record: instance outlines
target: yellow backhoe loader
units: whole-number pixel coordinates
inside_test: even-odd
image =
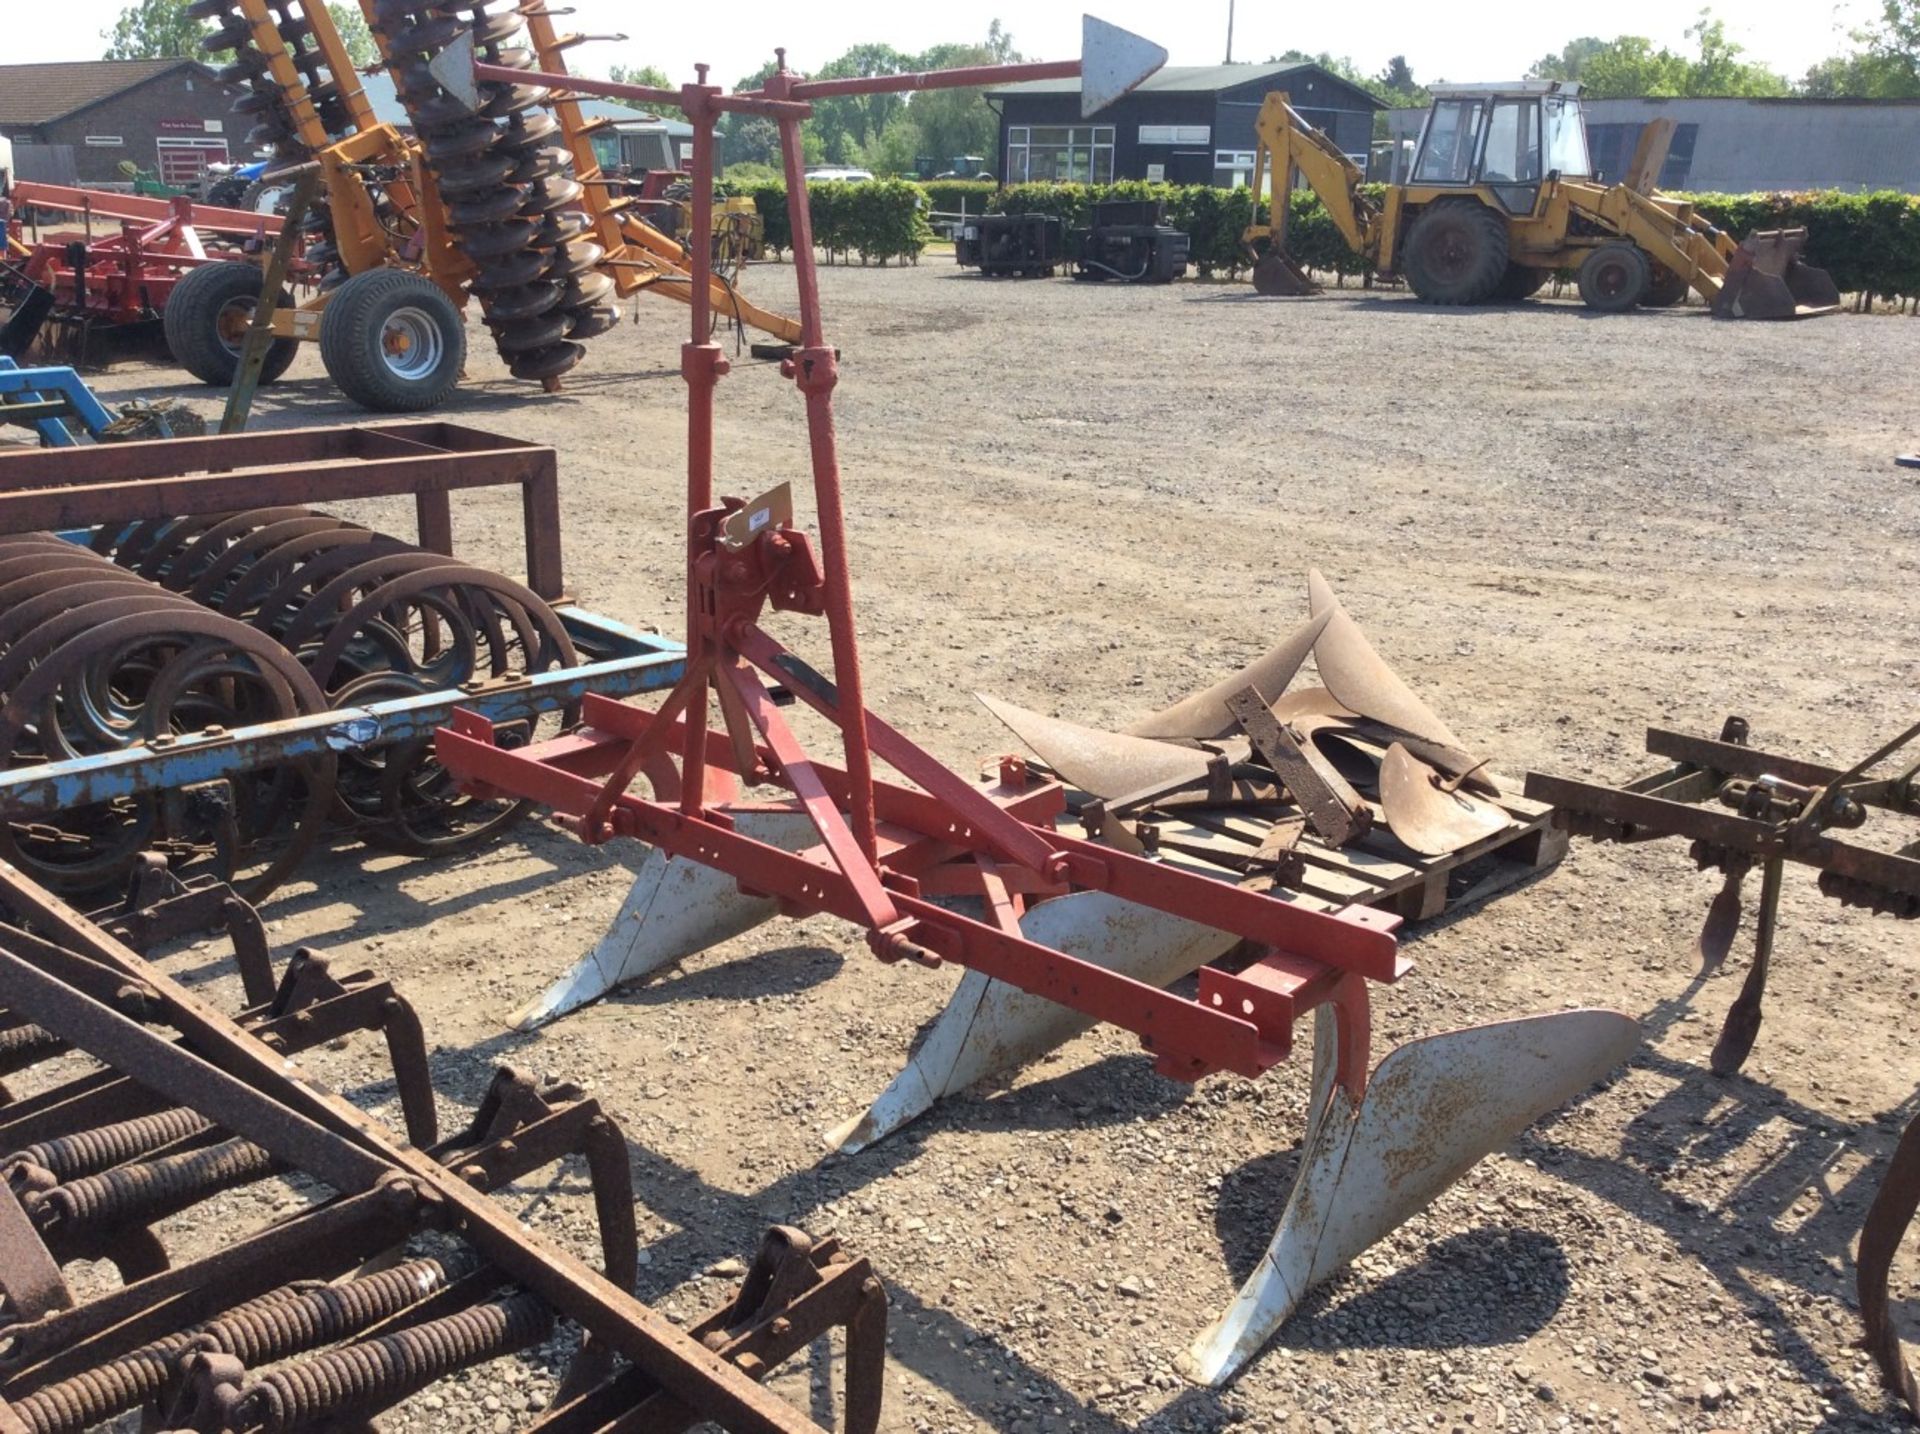
[[[209,56],[229,55],[219,78],[245,89],[234,108],[253,122],[248,147],[272,147],[276,169],[319,164],[321,185],[307,216],[305,260],[321,272],[313,298],[277,308],[263,383],[285,371],[299,340],[317,340],[325,368],[347,397],[375,411],[418,411],[438,407],[458,380],[466,351],[462,310],[472,301],[514,376],[551,387],[584,356],[584,342],[619,322],[618,299],[644,291],[690,302],[691,276],[685,245],[642,219],[637,200],[601,174],[591,137],[614,121],[587,119],[573,93],[532,83],[486,86],[479,113],[450,100],[429,67],[430,57],[464,34],[490,62],[549,75],[566,73],[564,53],[589,37],[557,32],[552,19],[565,9],[495,0],[359,0],[412,132],[378,121],[326,6],[319,0],[190,0],[186,13],[215,26],[201,43]],[[263,291],[261,268],[241,261],[193,267],[175,286],[163,319],[175,360],[205,383],[232,383],[249,318]],[[749,303],[729,280],[717,274],[709,290],[715,314],[791,345],[801,337],[797,322]]]
[[[1301,180],[1318,195],[1345,241],[1383,276],[1401,276],[1419,298],[1435,304],[1464,305],[1524,299],[1534,294],[1559,270],[1575,270],[1582,301],[1602,312],[1671,306],[1693,289],[1718,316],[1787,319],[1837,312],[1841,298],[1827,273],[1800,261],[1805,229],[1762,231],[1737,244],[1685,202],[1654,192],[1674,127],[1667,119],[1646,126],[1626,178],[1610,185],[1593,179],[1578,85],[1552,80],[1510,84],[1436,86],[1406,181],[1388,184],[1382,205],[1362,192],[1363,173],[1330,140],[1295,111],[1284,93],[1268,94],[1258,116],[1253,192],[1264,196],[1270,179],[1276,202]],[[1254,223],[1243,234],[1259,293],[1285,295],[1316,292],[1317,286],[1286,250],[1287,204],[1275,202],[1273,223]]]

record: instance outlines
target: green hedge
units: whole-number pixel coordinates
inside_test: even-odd
[[[956,180],[920,181],[919,187],[928,195],[931,210],[943,214],[959,214],[963,208],[969,216],[986,213],[999,189],[994,181]]]
[[[1807,259],[1829,270],[1842,292],[1904,299],[1920,295],[1920,197],[1890,192],[1855,194],[1827,191],[1790,194],[1680,195],[1694,203],[1701,215],[1739,239],[1755,229],[1804,226],[1809,230]],[[1235,276],[1248,266],[1239,238],[1252,217],[1251,191],[1127,181],[1110,185],[1036,184],[1009,186],[996,194],[991,208],[999,212],[1040,212],[1058,215],[1068,227],[1086,224],[1096,201],[1163,199],[1169,222],[1191,234],[1193,259],[1202,274]],[[1292,192],[1288,245],[1295,258],[1312,270],[1344,276],[1366,275],[1367,263],[1347,245],[1316,195],[1306,191]],[[1366,184],[1361,191],[1378,204],[1383,201],[1384,186]]]
[[[815,246],[831,262],[857,255],[863,263],[915,259],[934,236],[927,219],[928,195],[920,186],[902,179],[855,182],[829,181],[809,184],[808,191]],[[753,199],[765,225],[767,249],[779,256],[793,247],[784,183],[768,182],[752,185],[746,191]]]

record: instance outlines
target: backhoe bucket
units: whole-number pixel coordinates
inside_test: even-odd
[[[1336,1012],[1324,1005],[1316,1011],[1313,1103],[1295,1182],[1271,1245],[1226,1312],[1179,1360],[1181,1372],[1196,1383],[1216,1387],[1232,1379],[1283,1325],[1311,1290],[1427,1205],[1485,1155],[1505,1147],[1537,1119],[1580,1093],[1628,1058],[1641,1039],[1637,1022],[1613,1010],[1576,1010],[1473,1027],[1409,1042],[1382,1059],[1362,1098],[1335,1081],[1339,1058]]]
[[[1807,242],[1807,231],[1803,228],[1754,231],[1730,257],[1726,278],[1711,311],[1721,318],[1782,319],[1814,317],[1840,312],[1840,293],[1827,271],[1805,263],[1799,258]]]
[[[1018,1069],[1096,1024],[1092,1017],[969,970],[905,1067],[863,1114],[825,1133],[826,1145],[849,1155],[865,1149],[931,1108],[936,1102],[984,1079]],[[1162,988],[1185,976],[1238,944],[1234,936],[1099,892],[1081,892],[1039,903],[1021,917],[1021,932],[1028,939]]]
[[[699,862],[673,858],[656,848],[648,852],[614,922],[593,949],[538,997],[506,1018],[511,1029],[528,1032],[604,997],[612,991],[758,926],[779,914],[774,899],[743,894],[734,878]],[[736,819],[740,833],[789,850],[798,850],[819,840],[810,819],[803,814],[747,813]]]
[[[1283,296],[1294,297],[1315,295],[1323,292],[1322,287],[1314,281],[1302,267],[1283,251],[1271,250],[1256,261],[1252,270],[1252,279],[1256,292],[1265,296]]]

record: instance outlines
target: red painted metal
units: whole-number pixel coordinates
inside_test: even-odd
[[[783,367],[805,403],[820,551],[780,516],[785,505],[713,497],[713,393],[728,366],[707,334],[705,245],[690,253],[695,303],[681,370],[688,386],[688,676],[656,713],[588,697],[580,734],[528,748],[500,749],[486,721],[464,712],[436,737],[439,760],[473,788],[528,797],[564,815],[588,842],[623,834],[733,875],[744,889],[773,896],[790,915],[829,913],[861,925],[882,960],[952,961],[1136,1033],[1166,1073],[1189,1080],[1219,1069],[1254,1077],[1288,1054],[1293,1020],[1330,1001],[1357,1042],[1357,1081],[1365,1075],[1366,981],[1394,981],[1409,968],[1393,940],[1398,917],[1361,908],[1326,915],[1055,831],[1062,793],[1009,764],[1000,785],[984,788],[956,775],[864,706],[832,406],[838,356],[824,337],[799,132],[811,96],[974,85],[989,81],[1078,75],[1078,62],[998,67],[811,84],[782,68],[755,94],[729,96],[700,80],[673,92],[572,77],[554,82],[575,91],[680,104],[694,127],[692,194],[711,198],[715,117],[738,110],[773,115],[782,135],[802,339]],[[1205,1000],[1193,1001],[1025,939],[1017,922],[1027,903],[1078,890],[1096,890],[1245,937],[1266,955],[1242,976],[1209,975]],[[739,834],[732,818],[749,804],[715,798],[740,784],[784,786],[819,829],[820,844],[796,854]],[[758,625],[767,606],[827,620],[833,676],[815,671]],[[844,769],[811,758],[777,711],[768,678],[828,719],[839,733]],[[986,921],[926,899],[934,892],[982,897]],[[541,84],[542,76],[478,65],[479,79]],[[877,757],[921,790],[875,779]],[[717,698],[727,731],[708,731],[709,707]],[[627,790],[643,771],[654,787],[651,799]]]
[[[174,285],[187,268],[240,256],[231,250],[208,249],[207,237],[265,243],[281,231],[280,217],[193,203],[186,196],[160,199],[22,180],[14,186],[6,236],[27,254],[21,265],[27,279],[53,292],[59,310],[114,324],[132,324],[157,317],[164,309]],[[19,215],[31,211],[36,217],[33,239],[28,239]],[[37,220],[42,213],[64,213],[73,219],[52,225]],[[115,223],[118,230],[96,235],[95,221]]]

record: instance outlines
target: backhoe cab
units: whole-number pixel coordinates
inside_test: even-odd
[[[1804,229],[1758,232],[1740,246],[1682,201],[1657,195],[1653,189],[1672,136],[1671,120],[1646,126],[1625,180],[1607,185],[1593,178],[1577,84],[1527,80],[1514,84],[1436,86],[1407,181],[1388,185],[1378,206],[1360,189],[1364,176],[1327,137],[1303,120],[1284,94],[1268,94],[1257,121],[1255,193],[1284,194],[1302,180],[1319,195],[1348,244],[1384,276],[1400,276],[1427,303],[1462,305],[1519,300],[1535,294],[1557,271],[1574,270],[1583,302],[1602,312],[1674,305],[1692,288],[1722,317],[1785,318],[1838,311],[1839,295],[1826,273],[1800,262]],[[1254,260],[1254,286],[1265,294],[1309,294],[1318,288],[1285,249],[1286,205],[1278,204],[1273,223],[1250,225],[1243,237]]]

